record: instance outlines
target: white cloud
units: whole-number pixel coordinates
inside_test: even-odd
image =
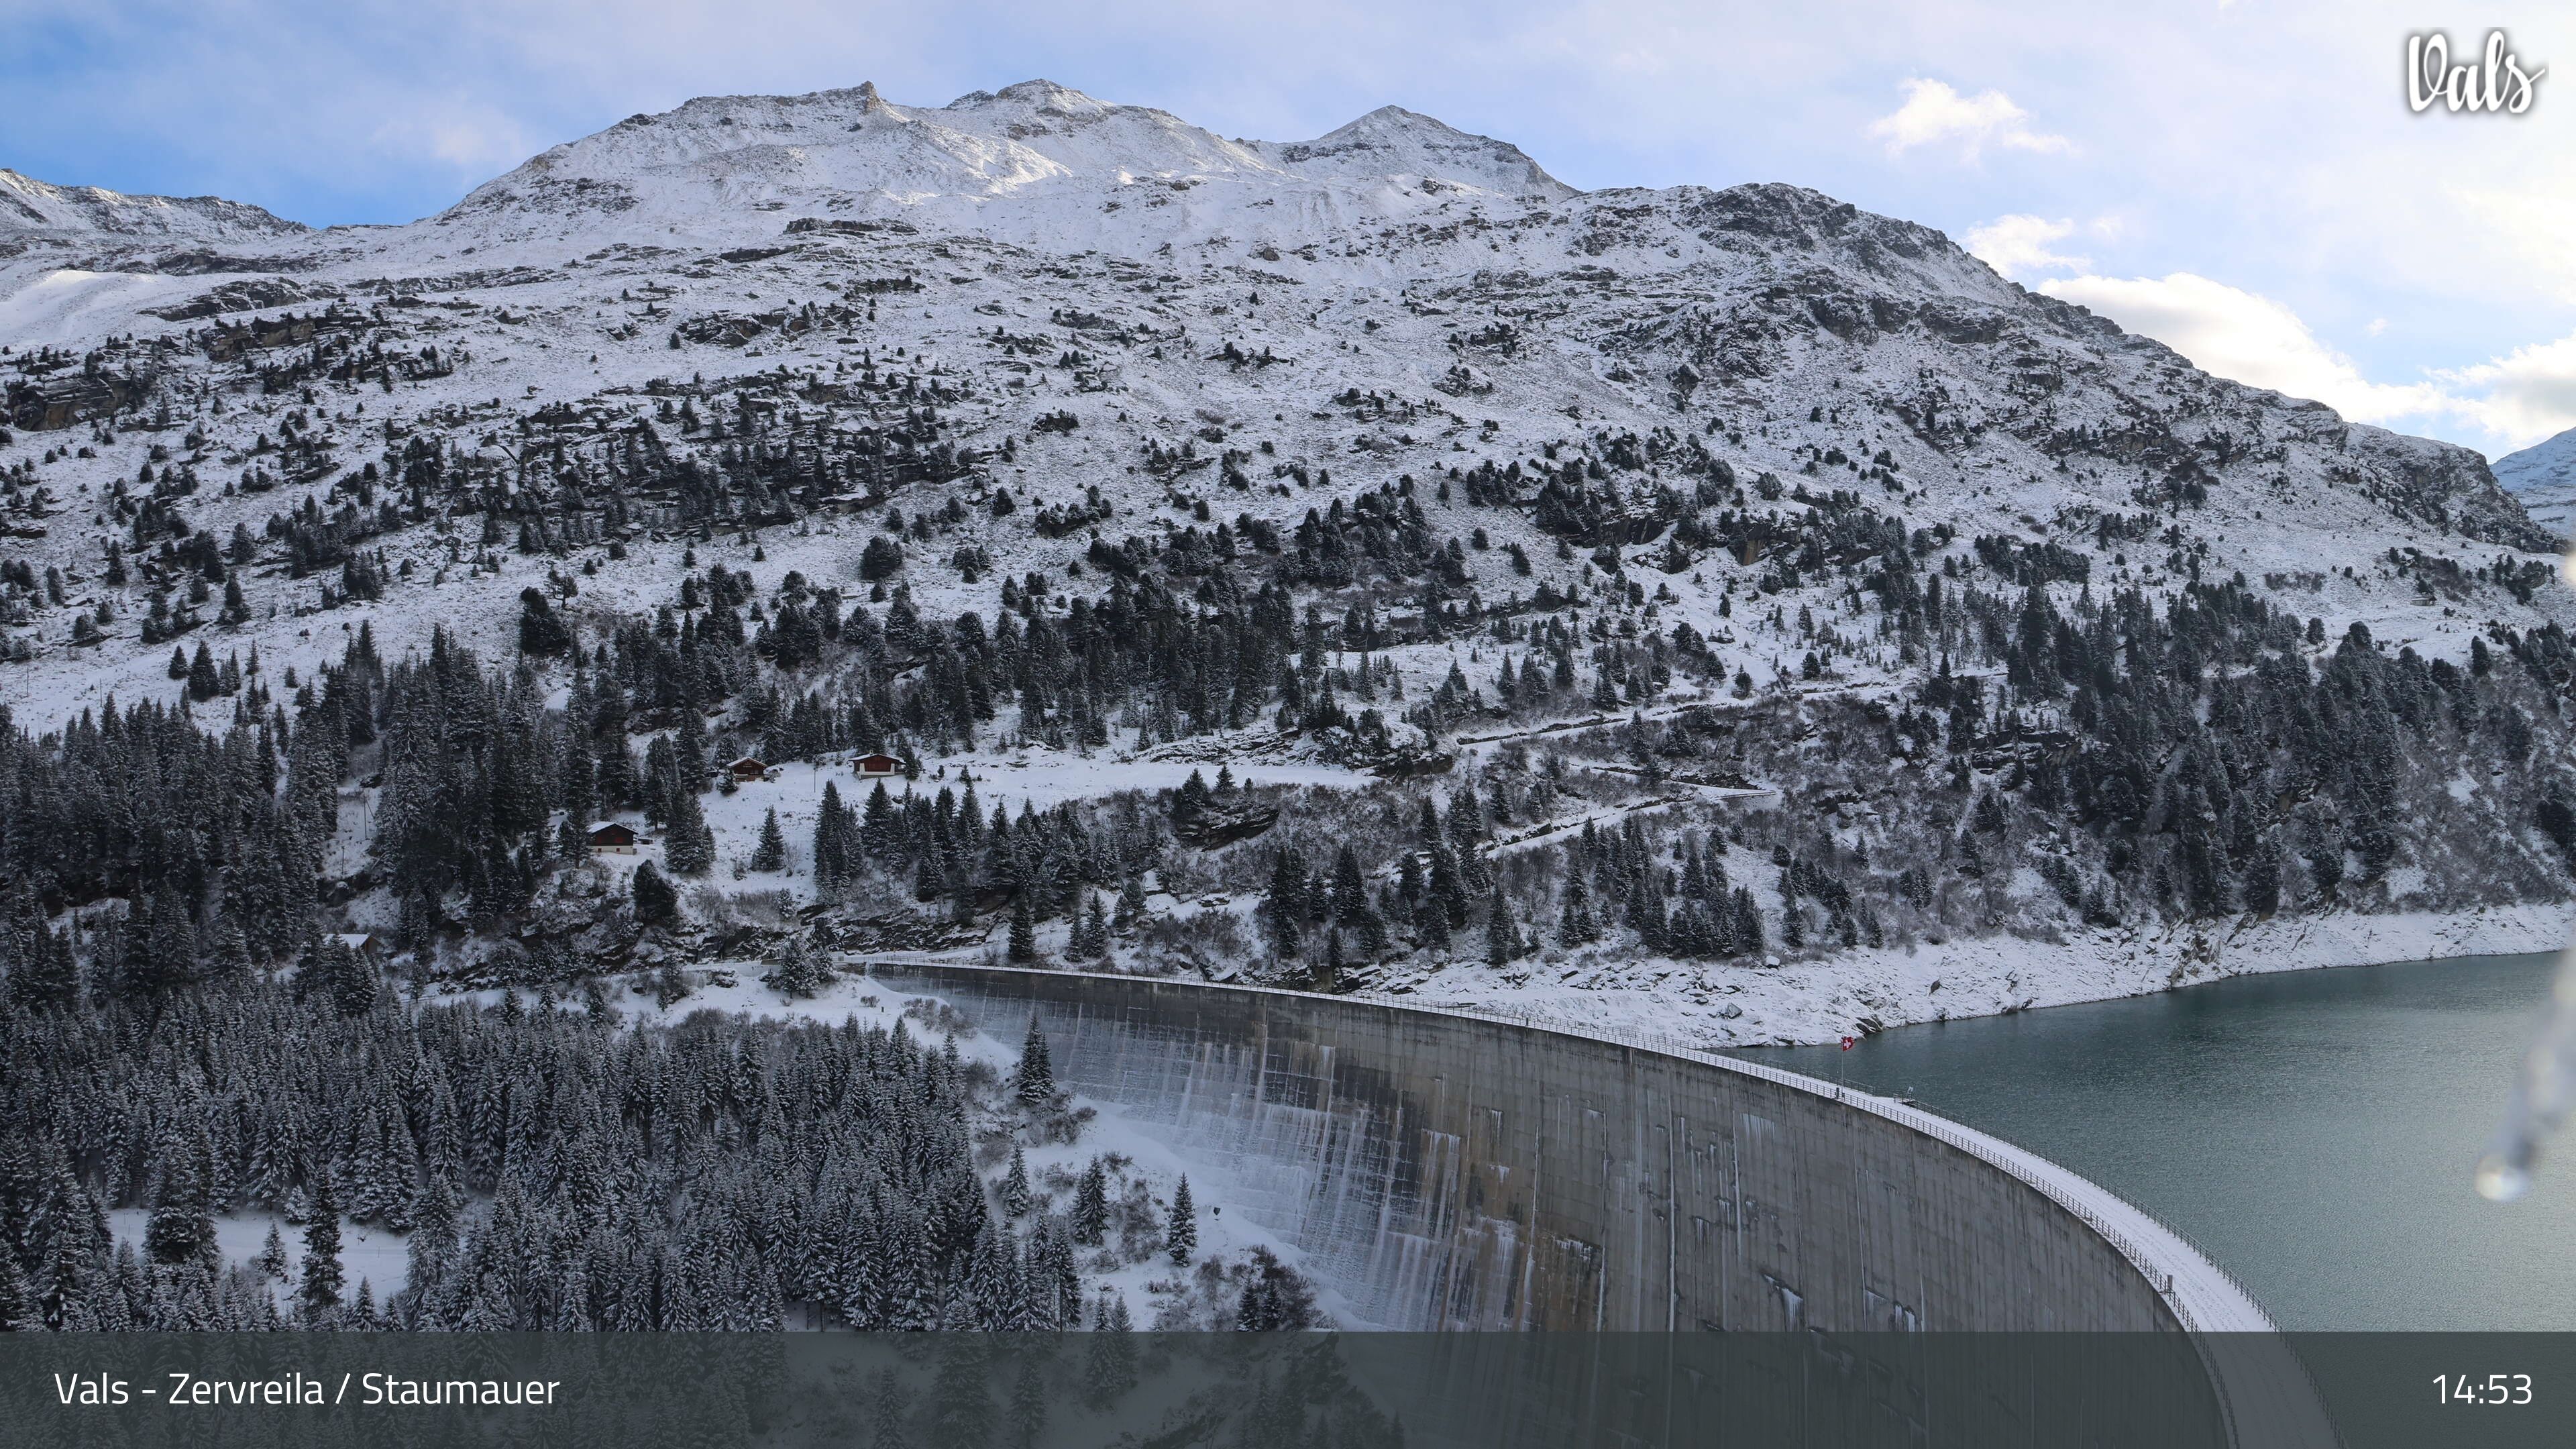
[[[2104,314],[2126,329],[2161,341],[2207,373],[2325,403],[2353,421],[2384,425],[2453,422],[2483,436],[2491,456],[2523,447],[2576,425],[2576,335],[2518,348],[2506,356],[2462,368],[2428,370],[2421,382],[2394,384],[2369,380],[2351,359],[2324,343],[2291,308],[2276,300],[2184,271],[2157,278],[2114,278],[2092,275],[2048,279],[2037,290]],[[2375,336],[2388,324],[2376,318],[2364,329]]]
[[[2519,447],[2576,426],[2576,334],[2550,342],[2525,346],[2488,363],[2433,374],[2448,384],[2480,390],[2481,396],[2461,401],[2459,410],[2491,434]]]
[[[2275,300],[2184,271],[2157,278],[2114,278],[2091,275],[2052,279],[2039,285],[2043,293],[2091,308],[2129,329],[2165,343],[2208,373],[2326,403],[2348,418],[2370,423],[2456,411],[2459,402],[2434,383],[2394,385],[2371,382],[2350,359],[2326,346],[2290,308]]]
[[[1897,110],[1871,123],[1867,134],[1886,141],[1889,154],[1896,157],[1919,146],[1957,143],[1962,160],[1974,160],[1987,144],[2040,153],[2067,153],[2073,148],[2065,137],[2033,131],[2027,113],[2000,90],[1990,89],[1968,98],[1941,80],[1913,78],[1901,83],[1907,99]]]
[[[423,106],[420,110],[390,120],[375,130],[371,138],[387,155],[435,162],[463,177],[488,177],[513,167],[542,148],[516,120],[490,107],[454,101]]]
[[[2385,332],[2389,324],[2385,317],[2375,317],[2365,328],[2365,333],[2370,336],[2377,337]]]
[[[2021,278],[2041,271],[2079,269],[2089,265],[2089,258],[2055,252],[2050,245],[2075,233],[2073,221],[2055,221],[2029,214],[2008,214],[1966,232],[1964,247],[2006,277]]]

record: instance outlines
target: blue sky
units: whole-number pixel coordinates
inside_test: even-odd
[[[489,0],[301,4],[270,0],[0,0],[0,163],[52,182],[244,199],[305,222],[401,221],[432,212],[543,147],[700,94],[795,92],[873,80],[891,100],[922,105],[1040,75],[1108,100],[1158,105],[1227,135],[1302,140],[1388,102],[1517,143],[1565,180],[1582,187],[1787,180],[1946,230],[2023,283],[2083,302],[2223,373],[2329,401],[2351,416],[2504,452],[2576,420],[2576,8],[2526,3],[2451,15],[2424,4],[2187,0],[2158,6],[1973,3],[1754,5],[1695,3],[1458,4],[1339,0],[1234,9],[1171,2],[1042,5]],[[2410,114],[2404,98],[2405,37],[2438,26],[2465,53],[2501,24],[2526,67],[2550,66],[2525,116]]]

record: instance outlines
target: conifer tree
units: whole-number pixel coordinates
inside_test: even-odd
[[[145,1232],[144,1249],[151,1261],[168,1267],[197,1262],[213,1267],[217,1254],[208,1170],[202,1143],[174,1141],[163,1144],[161,1177]]]
[[[304,1246],[297,1300],[303,1316],[309,1324],[328,1325],[340,1314],[345,1278],[340,1258],[341,1236],[338,1199],[327,1164],[313,1174],[308,1222],[304,1232]]]
[[[896,809],[882,780],[875,784],[863,809],[858,835],[859,849],[871,858],[884,859],[894,855],[898,846],[900,833]]]
[[[1085,1356],[1082,1397],[1085,1404],[1096,1411],[1108,1409],[1135,1387],[1137,1354],[1130,1315],[1122,1294],[1104,1294],[1096,1310]]]
[[[677,915],[677,899],[675,890],[649,859],[637,867],[631,883],[633,909],[638,923],[649,926],[668,924]]]
[[[943,1343],[932,1385],[930,1410],[932,1418],[930,1440],[932,1449],[985,1449],[990,1444],[995,1410],[986,1383],[986,1352],[984,1343],[974,1335],[959,1335]],[[1000,1327],[988,1318],[979,1326]],[[989,1283],[995,1274],[980,1275]]]
[[[26,1331],[44,1326],[37,1302],[20,1270],[15,1253],[0,1253],[0,1332]]]
[[[827,896],[838,892],[851,878],[856,865],[849,812],[843,804],[835,782],[827,781],[815,828],[812,856],[816,888]]]
[[[1332,888],[1332,910],[1335,924],[1352,927],[1367,910],[1365,884],[1355,849],[1346,841],[1337,853]]]
[[[665,836],[665,859],[674,873],[684,876],[703,876],[712,868],[714,855],[713,835],[695,795],[684,785],[672,792]]]
[[[1599,930],[1590,906],[1590,894],[1581,868],[1571,871],[1564,893],[1560,937],[1569,946],[1588,943],[1598,938]]]
[[[766,811],[758,845],[748,863],[749,869],[759,872],[774,872],[783,870],[787,865],[786,843],[777,819],[775,808],[771,807]]]
[[[286,1277],[289,1261],[279,1226],[272,1222],[264,1239],[261,1250],[253,1262],[258,1271],[267,1278],[282,1282]]]
[[[376,970],[350,946],[334,937],[319,938],[304,954],[296,976],[296,989],[299,996],[319,996],[344,1015],[362,1015],[373,1005],[378,979]]]
[[[828,959],[811,947],[802,936],[789,937],[774,969],[763,977],[764,982],[791,999],[804,999],[816,995],[830,982],[832,973]]]
[[[1252,1275],[1239,1297],[1236,1327],[1244,1331],[1298,1331],[1313,1327],[1318,1317],[1313,1291],[1302,1275],[1280,1261],[1267,1247],[1255,1246],[1251,1252]]]
[[[1035,1357],[1023,1355],[1014,1381],[1008,1415],[1008,1449],[1034,1449],[1047,1421],[1047,1392]]]
[[[1108,1211],[1106,1190],[1107,1174],[1101,1159],[1095,1156],[1086,1167],[1078,1182],[1072,1209],[1071,1227],[1074,1241],[1087,1246],[1099,1244],[1105,1235]]]
[[[894,1369],[879,1369],[873,1378],[869,1399],[870,1449],[910,1449],[911,1443],[908,1421],[910,1414],[910,1396]]]
[[[79,990],[78,964],[64,933],[46,927],[31,897],[26,900],[19,922],[19,954],[8,964],[7,991],[10,1002],[21,1010],[30,1012],[74,1004]]]
[[[708,743],[701,714],[693,703],[682,706],[680,724],[675,737],[674,758],[681,788],[693,795],[703,789],[709,773]]]
[[[1032,964],[1039,961],[1040,954],[1035,934],[1035,922],[1028,891],[1024,889],[1014,900],[1007,951],[1008,960],[1016,964]]]
[[[1057,1089],[1051,1066],[1048,1042],[1034,1013],[1030,1018],[1022,1049],[1012,1077],[1013,1094],[1022,1102],[1034,1106],[1045,1105],[1055,1097]]]
[[[1110,954],[1110,930],[1105,909],[1099,896],[1092,893],[1082,922],[1085,948],[1080,954],[1085,959],[1104,959]]]
[[[1032,1193],[1023,1149],[1015,1143],[1000,1193],[1000,1201],[1006,1214],[1015,1218],[1026,1214],[1032,1204]]]
[[[1497,968],[1504,966],[1518,953],[1518,938],[1507,902],[1498,886],[1490,897],[1485,930],[1486,961],[1488,965]]]
[[[1173,1195],[1166,1238],[1166,1252],[1175,1266],[1187,1266],[1196,1248],[1197,1236],[1194,1206],[1185,1174],[1179,1179]]]

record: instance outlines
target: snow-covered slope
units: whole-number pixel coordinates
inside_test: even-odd
[[[2496,461],[2492,469],[2497,481],[2525,507],[2535,522],[2563,536],[2576,530],[2576,429],[2570,429]]]
[[[309,229],[248,204],[211,197],[180,198],[123,194],[99,188],[57,186],[0,167],[0,250],[39,241],[92,245],[114,239],[230,244],[268,242],[305,233]]]
[[[1047,81],[1031,81],[928,109],[893,105],[870,85],[793,97],[708,97],[557,147],[477,190],[433,224],[468,226],[511,241],[570,236],[775,236],[778,214],[958,227],[1031,245],[1063,248],[1091,242],[1128,250],[1214,227],[1232,227],[1253,244],[1304,245],[1342,229],[1414,214],[1439,194],[1550,203],[1573,195],[1516,148],[1389,106],[1313,141],[1287,144],[1227,140],[1157,109],[1107,104]]]
[[[710,564],[868,597],[861,549],[881,531],[905,535],[900,582],[923,619],[999,618],[1003,583],[1040,575],[1052,608],[1107,592],[1117,549],[1207,601],[1283,579],[1321,651],[1362,650],[1403,680],[1394,715],[1446,688],[1492,718],[1469,757],[1574,734],[1493,702],[1503,660],[1530,647],[1425,624],[1426,597],[1507,633],[1536,617],[1572,620],[1592,651],[1689,632],[1705,644],[1697,682],[1653,704],[1657,721],[1762,697],[1905,709],[1947,646],[1863,591],[1873,556],[2001,598],[2036,588],[2069,612],[2236,579],[2326,655],[2357,624],[2385,651],[2453,662],[2576,618],[2555,578],[2553,543],[2470,450],[2349,423],[2324,406],[2207,376],[2159,344],[2003,279],[1938,232],[1784,184],[1573,192],[1516,149],[1390,106],[1307,143],[1228,140],[1163,113],[1032,81],[932,108],[895,105],[867,86],[794,97],[709,97],[554,148],[412,225],[305,233],[274,219],[183,239],[216,266],[50,224],[0,251],[1,525],[9,528],[0,686],[18,724],[45,728],[105,699],[167,696],[172,636],[141,621],[182,618],[181,638],[311,677],[364,621],[394,657],[445,625],[490,660],[512,655],[524,588],[551,585],[588,636],[665,605]],[[1120,716],[1117,750],[1157,753],[1131,767],[1035,746],[1017,800],[1164,783],[1185,766],[1344,771],[1268,706],[1251,735],[1147,742],[1141,713]],[[1368,494],[1416,508],[1437,561],[1394,583],[1306,538]],[[2020,868],[1976,929],[2058,930],[2055,896]],[[2528,834],[2519,803],[2463,774],[2461,841]],[[1987,1009],[2042,992],[2002,973],[1987,1006],[1928,994],[1902,1011]],[[226,624],[207,581],[214,551],[246,605]],[[2439,911],[2442,880],[2390,887],[2391,906]],[[1763,789],[1710,778],[1684,792],[1719,807]],[[345,594],[352,551],[383,596]],[[1222,523],[1230,569],[1202,561]]]

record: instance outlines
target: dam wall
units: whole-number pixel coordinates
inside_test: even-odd
[[[1294,1243],[1367,1322],[1386,1329],[1724,1330],[2171,1330],[2187,1326],[2159,1271],[2037,1184],[1968,1149],[1963,1127],[1944,1140],[1829,1084],[1735,1063],[1371,1000],[1118,976],[886,962],[876,972],[925,982],[988,1033],[1012,1040],[1033,1012],[1046,1030],[1057,1079],[1203,1164],[1202,1194]]]
[[[1991,1424],[1958,1440],[1938,1430],[1944,1406],[2009,1418],[2016,1438],[2058,1415],[2059,1430],[2030,1442],[2327,1445],[2337,1442],[2305,1372],[2260,1307],[2222,1271],[2150,1216],[2045,1159],[1903,1103],[1734,1058],[1377,999],[1141,977],[885,960],[867,966],[894,986],[940,997],[988,1035],[1015,1042],[1033,1015],[1047,1035],[1055,1078],[1188,1162],[1199,1202],[1242,1214],[1293,1246],[1364,1327],[1400,1331],[1536,1330],[1674,1364],[1675,1331],[1724,1330],[1762,1362],[1759,1393],[1718,1392],[1719,1373],[1692,1376],[1717,1415],[1798,1383],[1796,1418],[1813,1429],[1855,1411],[1902,1443],[1991,1442]],[[1585,1361],[1577,1380],[1597,1388],[1602,1349],[1514,1350],[1529,1338],[1469,1333],[1446,1339],[1436,1376],[1464,1398],[1503,1404],[1484,1443],[1689,1442],[1680,1410],[1659,1407],[1661,1433],[1560,1421],[1548,1434],[1527,1430],[1532,1352]],[[2096,1365],[2090,1375],[2032,1368],[2062,1350]],[[1989,1350],[2015,1337],[2037,1352]]]

